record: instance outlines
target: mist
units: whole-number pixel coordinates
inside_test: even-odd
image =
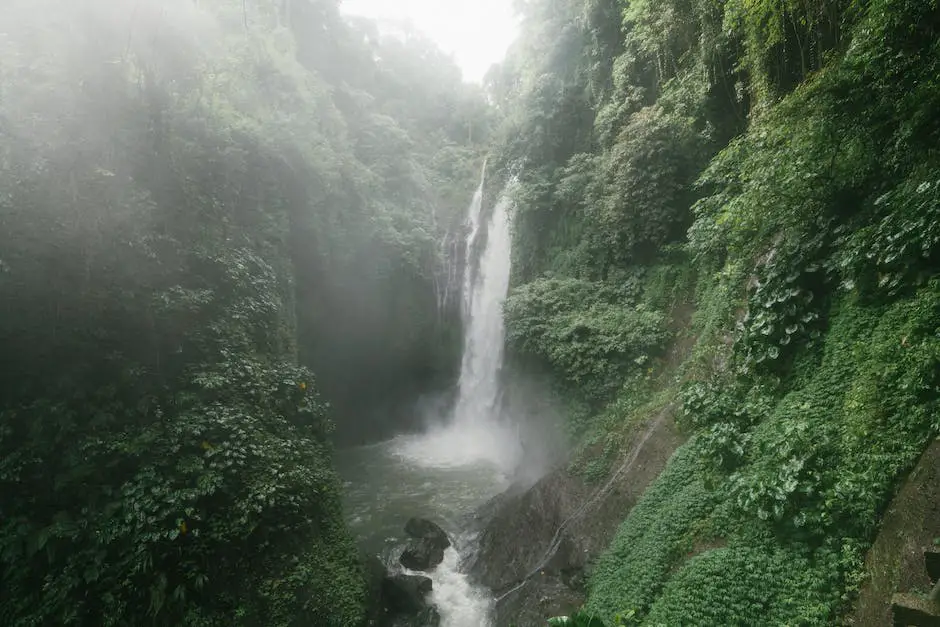
[[[0,499],[0,622],[62,624],[232,624],[236,615],[247,624],[360,624],[365,590],[354,534],[346,527],[343,500],[334,447],[379,442],[427,427],[421,399],[438,399],[439,420],[447,420],[459,377],[464,328],[457,291],[441,296],[456,260],[442,242],[459,240],[495,118],[480,87],[464,83],[454,62],[425,38],[384,37],[370,21],[346,19],[332,0],[254,1],[7,1],[0,16]]]

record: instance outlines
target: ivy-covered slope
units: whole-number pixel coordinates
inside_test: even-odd
[[[364,358],[435,369],[421,333],[437,333],[434,281],[439,260],[437,240],[461,209],[478,172],[477,149],[466,141],[465,122],[485,130],[486,105],[449,64],[433,65],[444,77],[431,84],[451,100],[418,110],[405,105],[429,52],[421,39],[388,42],[340,19],[336,2],[244,3],[239,1],[7,2],[0,16],[0,625],[358,625],[364,619],[366,591],[355,548],[344,525],[329,436],[338,415],[325,404]],[[400,303],[370,287],[379,281],[409,288],[416,319],[391,314],[371,323],[399,328],[391,347],[336,321],[353,299],[368,311],[398,312]],[[470,174],[455,187],[436,187],[437,181],[466,168]],[[381,170],[381,156],[392,153],[400,170]],[[375,61],[378,46],[389,46],[385,64]],[[344,341],[360,352],[337,352]],[[341,67],[356,69],[342,82]]]
[[[681,400],[681,425],[692,437],[623,523],[611,546],[593,567],[586,610],[611,624],[831,624],[848,610],[862,575],[863,558],[893,491],[940,430],[940,292],[938,230],[940,215],[940,7],[935,1],[889,0],[759,3],[572,0],[528,3],[524,32],[508,61],[489,78],[505,118],[498,154],[507,162],[521,163],[515,233],[514,285],[507,307],[508,338],[518,364],[548,368],[573,405],[571,433],[580,446],[573,467],[598,477],[638,406]],[[676,365],[663,351],[670,343],[694,340],[690,359]],[[689,329],[668,324],[689,301],[695,309]],[[616,12],[623,16],[621,33],[606,30],[605,19]]]

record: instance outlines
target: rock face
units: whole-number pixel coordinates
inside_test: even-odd
[[[667,409],[635,432],[634,441],[623,459],[614,464],[612,476],[598,485],[590,485],[560,469],[551,473],[526,490],[504,493],[485,506],[480,514],[485,521],[470,572],[478,581],[492,590],[497,597],[495,625],[543,626],[547,618],[575,612],[585,601],[584,584],[590,562],[606,549],[620,524],[646,488],[662,471],[672,454],[683,441],[671,418],[671,409]]]
[[[436,608],[428,604],[426,599],[432,590],[432,581],[427,577],[412,575],[397,574],[385,577],[382,583],[382,600],[384,608],[382,617],[376,624],[382,627],[440,627],[440,616]]]
[[[935,571],[929,554],[936,550],[935,539],[940,537],[940,438],[930,445],[889,506],[882,520],[880,530],[866,558],[864,582],[860,590],[854,613],[846,619],[846,624],[862,627],[892,625],[892,599],[896,592],[905,593],[912,590],[929,590],[935,583],[930,571]]]
[[[436,608],[428,604],[427,599],[433,588],[432,582],[428,577],[400,574],[390,575],[382,562],[374,556],[362,556],[368,586],[369,602],[366,627],[439,627],[441,619]]]
[[[433,522],[425,519],[417,518],[412,518],[407,521],[404,529],[406,534],[412,538],[425,540],[439,547],[443,550],[452,545],[447,535],[442,528]]]
[[[432,580],[422,576],[400,574],[386,577],[383,583],[383,593],[386,600],[388,609],[397,613],[418,613],[427,608],[426,597],[432,590]]]
[[[402,565],[411,570],[424,571],[431,570],[442,562],[444,558],[444,550],[449,547],[451,543],[445,532],[436,524],[428,520],[417,518],[412,518],[405,524],[405,531],[412,539],[403,552],[399,560]]]
[[[444,550],[436,547],[432,544],[424,540],[412,540],[404,550],[399,560],[402,565],[411,570],[420,571],[429,571],[441,563],[444,558]]]

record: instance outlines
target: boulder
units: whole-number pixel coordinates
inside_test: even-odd
[[[418,518],[411,518],[406,524],[404,529],[406,534],[412,538],[401,555],[399,560],[402,565],[411,570],[426,571],[433,569],[443,561],[444,555],[444,550],[452,545],[446,533],[439,525],[426,519]]]
[[[389,611],[396,614],[419,614],[428,609],[426,597],[432,590],[432,580],[424,576],[397,574],[385,578],[383,582],[383,595]]]
[[[440,526],[435,523],[425,519],[417,518],[412,518],[407,521],[404,529],[406,534],[412,538],[425,541],[436,548],[443,550],[451,546],[451,543],[446,533]]]
[[[919,595],[907,593],[909,594],[895,594],[892,598],[891,610],[893,615],[893,624],[898,627],[914,626],[919,627],[935,627],[940,625],[940,605]]]
[[[427,571],[433,569],[443,561],[444,555],[444,548],[440,546],[438,541],[430,539],[413,539],[406,547],[399,559],[399,562],[408,569],[418,571]]]
[[[396,617],[389,627],[440,627],[441,618],[437,610],[433,607],[428,607],[417,615],[411,616],[402,616]]]

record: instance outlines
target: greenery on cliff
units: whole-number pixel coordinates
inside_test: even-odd
[[[634,422],[667,406],[680,406],[679,421],[691,438],[624,521],[613,543],[592,570],[586,612],[612,624],[832,624],[847,610],[857,587],[864,555],[893,490],[940,429],[940,239],[940,5],[934,0],[827,0],[766,2],[730,0],[533,0],[522,4],[524,32],[505,63],[487,77],[503,122],[497,134],[496,160],[520,165],[514,233],[514,285],[507,307],[508,340],[516,358],[552,372],[572,404],[570,429],[581,445],[572,469],[601,478]]]
[[[480,89],[463,84],[453,63],[416,33],[382,31],[368,21],[340,19],[336,0],[75,2],[12,0],[0,16],[0,623],[14,625],[358,625],[364,620],[366,590],[355,550],[342,520],[331,442],[395,427],[372,419],[453,378],[459,326],[445,257],[488,150],[493,187],[516,173],[512,292],[505,308],[512,362],[548,372],[569,405],[569,429],[578,447],[571,469],[600,480],[638,420],[673,406],[689,439],[627,518],[591,574],[586,614],[612,624],[831,624],[845,612],[858,585],[863,557],[894,488],[940,429],[940,77],[940,4],[933,0],[521,0],[522,36]]]
[[[254,3],[211,1],[70,2],[25,0],[5,3],[0,20],[0,620],[3,625],[357,625],[363,619],[365,588],[355,549],[343,523],[329,435],[338,419],[341,433],[358,433],[347,417],[368,412],[361,399],[433,384],[453,367],[453,320],[439,319],[440,241],[458,222],[478,176],[490,115],[480,90],[463,84],[454,64],[415,33],[382,34],[370,22],[345,22],[333,0]]]

